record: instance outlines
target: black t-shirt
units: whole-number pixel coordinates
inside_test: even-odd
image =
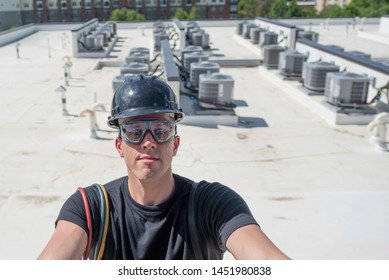
[[[168,200],[158,206],[148,206],[140,205],[132,199],[128,189],[128,177],[126,176],[110,182],[105,185],[109,197],[110,215],[110,220],[103,259],[134,259],[138,260],[145,259],[153,260],[162,259],[179,259],[183,260],[194,259],[191,247],[187,217],[189,192],[192,181],[178,175],[174,174],[175,184],[175,190]],[[256,223],[247,205],[239,195],[229,188],[218,183],[210,183],[203,181],[197,186],[195,201],[196,218],[195,223],[199,233],[199,240],[203,250],[207,251],[210,259],[221,259],[226,249],[226,242],[231,233],[242,226]],[[60,212],[57,220],[66,220],[78,225],[88,232],[86,218],[83,201],[79,192],[75,192],[65,203]],[[100,225],[100,207],[98,191],[94,186],[85,188],[90,206],[94,233],[98,232]],[[97,234],[92,234],[94,242]]]

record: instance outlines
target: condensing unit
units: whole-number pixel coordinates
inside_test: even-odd
[[[365,104],[367,100],[368,91],[370,80],[368,77],[360,75],[355,73],[349,72],[336,72],[332,73],[328,73],[326,78],[325,91],[324,95],[329,103],[336,105],[345,105],[345,106],[353,104]]]
[[[319,34],[317,32],[311,31],[298,31],[298,38],[302,38],[310,40],[316,42],[318,42]]]
[[[218,73],[220,70],[220,66],[218,63],[207,61],[203,61],[201,62],[197,62],[191,63],[190,80],[191,83],[194,88],[198,89],[199,87],[199,76],[202,74]]]
[[[184,47],[181,51],[181,62],[183,67],[184,65],[184,58],[187,53],[196,52],[202,52],[203,50],[204,49],[200,46],[196,46],[191,45]]]
[[[227,106],[232,103],[234,87],[234,80],[232,76],[219,73],[213,73],[209,74],[201,74],[199,81],[199,103],[202,107],[209,108]]]
[[[304,63],[306,59],[306,55],[303,54],[296,51],[284,51],[279,54],[279,60],[278,69],[282,75],[286,76],[301,77],[302,73],[303,63]]]
[[[120,68],[120,73],[123,74],[142,74],[140,73],[147,75],[149,71],[149,65],[145,63],[132,62],[130,63],[122,64]]]
[[[126,80],[133,80],[137,78],[138,78],[138,74],[121,74],[123,75],[115,76],[113,79],[112,83],[113,91],[116,92],[116,91],[122,83]]]
[[[268,68],[277,68],[279,63],[279,54],[284,51],[285,51],[285,48],[281,46],[277,45],[267,45],[263,47],[263,65],[267,67]]]
[[[132,62],[136,62],[149,64],[149,54],[142,53],[138,52],[134,52],[136,53],[132,53],[126,56],[125,60],[127,64],[128,64]]]
[[[339,72],[340,67],[333,63],[322,61],[317,61],[315,62],[304,62],[302,71],[303,85],[308,89],[315,91],[323,92],[325,88],[326,77],[327,73],[332,72]]]
[[[274,32],[269,31],[265,31],[260,33],[260,47],[266,46],[267,45],[271,45],[278,44],[278,34]]]
[[[164,40],[168,40],[168,34],[163,30],[155,30],[153,34],[154,44],[154,50],[156,51],[160,51],[161,47],[161,41]]]
[[[209,56],[207,53],[203,52],[189,52],[191,53],[186,53],[184,57],[184,67],[189,74],[191,70],[191,63],[196,62],[204,61],[208,61],[209,60]]]
[[[141,53],[145,54],[150,55],[150,51],[149,48],[141,47],[133,47],[135,48],[130,48],[129,53],[130,55],[134,53]]]
[[[371,59],[371,55],[363,52],[357,51],[348,51],[346,52],[356,57],[358,57],[364,59],[369,59],[367,60]]]
[[[260,38],[260,34],[261,32],[265,32],[267,30],[259,27],[255,27],[257,28],[253,28],[250,30],[250,34],[251,42],[254,44],[259,44]]]

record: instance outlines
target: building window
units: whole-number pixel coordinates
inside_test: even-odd
[[[89,7],[87,8],[91,7],[91,2],[89,1],[85,1],[85,7]]]
[[[23,7],[25,8],[29,8],[29,4],[28,3],[24,3]]]
[[[110,2],[108,1],[104,1],[104,7],[109,7],[110,6]]]
[[[61,8],[67,8],[67,2],[62,1],[60,5],[61,5]]]
[[[38,10],[42,10],[43,8],[43,3],[41,1],[37,1],[36,5],[37,9]]]

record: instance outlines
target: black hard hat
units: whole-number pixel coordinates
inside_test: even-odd
[[[108,119],[108,125],[113,128],[118,128],[119,124],[118,120],[124,118],[147,115],[170,113],[174,115],[175,122],[178,122],[183,119],[184,115],[181,109],[178,109],[178,105],[176,101],[176,97],[173,91],[169,85],[155,76],[146,76],[141,73],[138,77],[132,78],[124,81],[116,91],[112,100],[111,115]]]

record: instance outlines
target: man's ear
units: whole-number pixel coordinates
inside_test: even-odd
[[[122,139],[118,137],[115,140],[115,146],[117,150],[120,157],[124,157],[124,155],[122,149]]]
[[[177,153],[180,143],[180,137],[181,136],[178,135],[174,136],[174,140],[172,141],[174,141],[173,145],[174,143],[173,151],[173,155],[174,157]]]

